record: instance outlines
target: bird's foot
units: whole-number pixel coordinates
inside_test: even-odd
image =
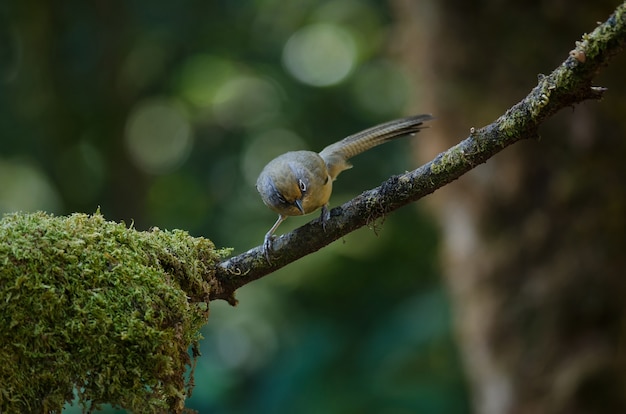
[[[330,218],[330,210],[329,210],[327,205],[323,205],[321,211],[321,215],[320,215],[322,223],[323,230],[326,231],[326,224],[327,222]]]
[[[270,254],[270,253],[273,249],[273,242],[274,236],[269,233],[265,236],[263,246],[263,253],[269,265],[271,265]]]

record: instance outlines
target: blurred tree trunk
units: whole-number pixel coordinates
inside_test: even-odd
[[[430,197],[425,204],[442,230],[441,268],[449,286],[454,303],[459,344],[477,413],[626,413],[626,278],[626,184],[626,134],[623,72],[625,59],[622,55],[596,82],[609,88],[605,101],[582,104],[557,116],[541,127],[542,140],[521,142]],[[470,127],[487,125],[535,86],[537,73],[548,73],[565,59],[577,40],[609,16],[615,5],[597,1],[582,5],[556,0],[528,2],[419,2],[392,0],[398,26],[393,45],[415,80],[415,104],[412,112],[432,112],[437,117],[428,136],[415,140],[418,160],[425,161],[468,135]]]
[[[7,9],[20,40],[23,54],[13,90],[19,114],[34,125],[32,136],[23,137],[24,152],[30,152],[53,180],[62,200],[62,210],[57,212],[87,211],[92,212],[99,206],[112,220],[132,222],[139,228],[146,227],[143,201],[146,190],[145,178],[128,159],[123,137],[127,113],[138,98],[120,86],[118,67],[122,66],[128,51],[128,44],[124,40],[131,30],[123,3],[98,2],[84,8],[63,7],[56,3],[30,0],[9,5]],[[94,161],[100,161],[99,157],[85,157],[81,149],[86,146],[95,146],[95,153],[104,155],[102,160],[103,178],[93,173]],[[101,186],[109,193],[100,196]],[[17,139],[11,130],[7,138]]]

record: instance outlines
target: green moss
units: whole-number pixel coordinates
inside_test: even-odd
[[[195,351],[200,336],[199,329],[207,322],[209,286],[213,276],[212,265],[221,257],[211,242],[202,238],[193,238],[183,231],[160,231],[140,232],[121,224],[106,221],[99,213],[92,215],[76,214],[66,217],[53,217],[44,213],[7,215],[0,222],[0,396],[0,412],[60,412],[64,404],[73,400],[75,391],[84,410],[97,409],[100,404],[107,403],[137,412],[181,412],[190,387],[184,380],[185,369],[194,363],[187,352],[191,345]]]
[[[431,164],[430,168],[432,173],[436,175],[440,175],[449,173],[450,168],[454,166],[462,164],[466,162],[463,150],[461,144],[457,144],[446,151],[441,155],[441,157]]]

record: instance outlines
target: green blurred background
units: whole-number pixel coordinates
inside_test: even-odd
[[[259,244],[276,218],[259,199],[253,184],[264,163],[289,149],[319,149],[349,134],[407,113],[407,105],[419,96],[419,88],[388,53],[394,24],[386,1],[194,1],[23,1],[0,4],[0,213],[43,210],[60,215],[100,209],[107,219],[126,222],[141,230],[155,226],[166,229],[179,228],[213,240],[218,247],[233,247],[236,254]],[[193,394],[186,405],[203,413],[450,413],[469,412],[469,398],[451,330],[449,302],[437,268],[438,235],[429,218],[416,207],[407,207],[370,228],[357,231],[325,249],[239,290],[237,308],[215,301],[204,333]],[[415,167],[408,140],[400,140],[360,156],[336,184],[330,206],[336,206],[392,175]],[[313,218],[291,218],[279,228],[282,233]],[[428,131],[414,139],[429,140]]]

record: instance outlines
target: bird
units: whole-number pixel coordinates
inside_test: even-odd
[[[256,187],[265,205],[278,214],[278,219],[265,235],[262,251],[270,265],[270,253],[272,249],[273,234],[281,223],[288,217],[309,214],[321,208],[321,217],[323,226],[330,217],[328,205],[332,190],[333,182],[342,171],[352,168],[352,164],[347,160],[376,146],[405,135],[414,134],[426,127],[422,124],[435,118],[429,114],[420,114],[383,123],[349,136],[324,148],[321,152],[307,151],[291,151],[278,156],[268,163],[258,176]]]

